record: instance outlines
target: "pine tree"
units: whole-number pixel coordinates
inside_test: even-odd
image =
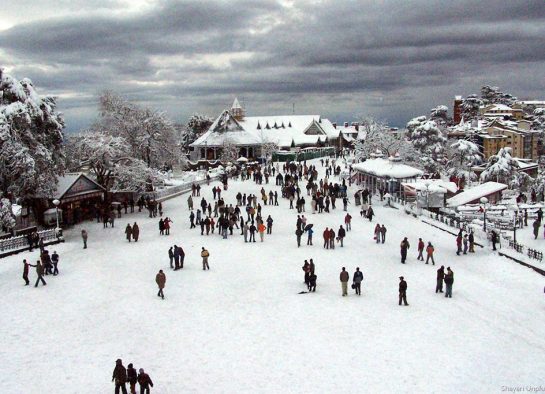
[[[17,80],[0,69],[0,193],[24,199],[28,199],[34,196],[51,196],[56,188],[57,178],[64,170],[63,132],[64,122],[61,114],[56,111],[56,99],[52,97],[39,95],[29,79]]]
[[[489,158],[485,169],[482,173],[480,177],[482,181],[494,181],[509,184],[513,181],[513,177],[519,167],[517,162],[511,157],[511,148],[505,147],[499,150],[498,154],[494,155]]]

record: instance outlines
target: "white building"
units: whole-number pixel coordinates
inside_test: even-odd
[[[332,146],[338,147],[339,142],[339,132],[328,119],[324,119],[319,115],[295,115],[261,116],[246,117],[244,111],[236,97],[230,110],[223,111],[206,132],[189,146],[193,149],[190,156],[192,160],[201,159],[213,160],[220,158],[223,147],[227,144],[235,144],[239,150],[239,156],[255,159],[261,157],[261,147],[268,143],[276,143],[281,150],[288,150],[296,148]]]

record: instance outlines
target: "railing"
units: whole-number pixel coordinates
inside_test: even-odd
[[[25,249],[30,246],[27,237],[23,235],[0,240],[0,252],[21,249]],[[55,229],[48,229],[46,230],[38,231],[39,239],[43,239],[44,243],[48,241],[53,239],[57,239],[57,233]]]
[[[208,182],[205,178],[204,180],[193,181],[179,185],[171,187],[166,188],[161,190],[149,192],[144,193],[144,197],[149,197],[150,199],[161,200],[171,196],[183,193],[183,192],[191,190],[193,184],[197,185],[198,184],[204,184]],[[211,177],[210,181],[218,179],[220,175],[215,175]]]

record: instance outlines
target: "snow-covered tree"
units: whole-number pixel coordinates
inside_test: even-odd
[[[213,119],[205,115],[197,114],[193,114],[189,119],[187,125],[183,131],[181,137],[182,145],[185,147],[192,143],[209,129],[213,122]]]
[[[115,164],[113,171],[115,175],[112,190],[117,191],[131,191],[139,194],[148,191],[153,191],[153,187],[158,181],[164,179],[157,170],[150,168],[141,160],[124,160]]]
[[[482,181],[494,181],[509,184],[511,183],[519,164],[511,157],[511,148],[505,147],[499,150],[498,154],[494,155],[489,158],[485,169],[480,177]]]
[[[480,106],[483,105],[483,101],[474,94],[472,94],[463,99],[461,106],[462,111],[461,112],[462,117],[466,122],[470,121],[474,119],[478,116]]]
[[[161,168],[166,165],[171,166],[178,161],[180,155],[177,143],[176,130],[173,124],[162,112],[138,106],[111,92],[104,92],[100,98],[100,109],[101,115],[100,124],[102,129],[106,130],[114,136],[123,137],[129,145],[133,157],[138,158],[147,163],[148,167]]]
[[[448,115],[448,107],[444,105],[439,105],[431,110],[430,113],[430,120],[432,120],[440,127],[445,127],[449,124],[450,120],[449,116]]]
[[[447,171],[448,175],[458,177],[456,178],[467,180],[475,180],[477,175],[471,170],[471,166],[481,163],[482,157],[478,145],[470,141],[464,140],[457,140],[449,146],[447,154],[448,159],[447,166]]]
[[[390,131],[390,127],[383,123],[378,121],[371,117],[365,117],[360,120],[360,125],[362,133],[366,138],[355,140],[354,145],[355,154],[357,159],[369,158],[371,154],[378,150],[388,157],[400,153],[400,149],[406,142],[404,139],[395,137]]]
[[[444,161],[444,150],[447,139],[433,120],[428,120],[424,115],[410,120],[407,125],[407,135],[408,139],[419,153],[424,167],[429,172],[437,172],[440,165],[442,165]]]
[[[531,176],[524,172],[520,171],[521,172],[515,172],[508,186],[512,189],[518,190],[522,192],[527,192],[531,189],[534,184],[534,180]]]
[[[513,105],[517,99],[517,98],[508,93],[504,93],[498,89],[500,87],[493,87],[486,85],[481,87],[481,97],[483,105],[496,104],[503,104],[509,106]]]
[[[62,116],[56,109],[56,99],[52,97],[39,95],[35,89],[31,80],[26,78],[19,81],[9,75],[0,68],[0,192],[24,199],[37,195],[43,196],[52,194],[56,187],[57,178],[63,171],[64,158],[63,153],[63,134],[64,122]]]
[[[157,170],[147,167],[147,163],[140,159],[132,156],[131,148],[125,138],[118,136],[114,136],[104,130],[90,130],[69,139],[67,148],[75,159],[71,162],[75,170],[87,165],[96,178],[97,182],[107,190],[131,190],[137,192],[147,191],[158,176]]]
[[[15,216],[13,214],[12,209],[12,205],[9,199],[5,198],[0,198],[0,228],[8,229],[8,231],[14,228],[16,224]]]
[[[239,155],[239,150],[236,144],[235,144],[227,139],[226,139],[223,144],[221,149],[220,160],[223,162],[234,162],[238,159]]]

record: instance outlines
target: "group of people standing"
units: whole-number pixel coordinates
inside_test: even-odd
[[[124,367],[121,359],[117,359],[115,367],[112,376],[112,381],[115,385],[115,394],[120,394],[120,390],[123,394],[127,394],[126,384],[129,382],[130,394],[136,394],[136,384],[138,383],[140,387],[140,394],[150,394],[150,388],[154,386],[153,382],[148,374],[141,368],[137,372],[132,363],[128,364],[127,368]]]

